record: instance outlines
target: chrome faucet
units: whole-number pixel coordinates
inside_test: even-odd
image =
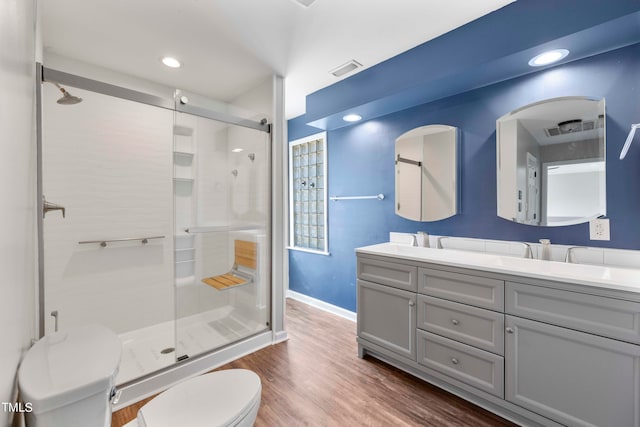
[[[525,254],[524,258],[528,258],[530,259],[534,258],[533,256],[532,249],[530,244],[526,242],[519,242],[522,243],[525,247]]]
[[[442,242],[443,239],[447,239],[450,237],[448,236],[441,236],[437,238],[437,243],[436,247],[439,249],[443,249]]]

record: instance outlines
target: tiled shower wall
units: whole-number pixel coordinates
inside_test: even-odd
[[[53,330],[52,310],[58,310],[60,329],[97,321],[119,333],[174,319],[172,250],[173,246],[172,187],[172,135],[173,115],[171,111],[76,89],[71,91],[85,100],[80,104],[67,106],[55,104],[59,94],[52,85],[43,85],[43,173],[44,193],[49,201],[66,206],[66,219],[57,211],[49,212],[45,219],[45,317],[47,334]],[[99,244],[79,244],[80,241],[142,237],[146,236],[166,236],[143,245],[139,242],[114,243],[101,248]]]

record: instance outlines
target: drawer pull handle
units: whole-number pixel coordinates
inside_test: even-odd
[[[514,333],[514,329],[510,327],[507,327],[506,330],[507,333],[512,334]]]
[[[452,359],[451,357],[451,363],[455,365],[458,365],[459,364],[459,360],[457,358],[453,357]]]
[[[460,322],[456,319],[451,319],[451,322],[452,324],[457,326],[457,324],[458,326]]]
[[[412,300],[409,300],[409,306],[413,307],[415,304],[416,303]]]

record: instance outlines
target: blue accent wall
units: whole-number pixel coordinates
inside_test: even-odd
[[[632,123],[640,123],[640,44],[634,45],[499,83],[328,132],[328,195],[370,195],[384,193],[384,201],[364,200],[328,202],[328,232],[330,257],[289,250],[289,277],[290,289],[352,311],[356,310],[356,268],[354,248],[387,241],[389,231],[417,232],[421,230],[440,235],[536,242],[542,238],[549,238],[553,243],[635,249],[640,249],[640,135],[638,135],[625,160],[619,161],[618,156]],[[496,120],[507,112],[530,103],[559,96],[586,96],[606,99],[607,183],[607,208],[611,224],[611,242],[589,241],[588,224],[560,227],[538,227],[516,224],[496,217]],[[461,132],[461,214],[445,220],[433,222],[415,222],[404,219],[394,214],[394,142],[397,137],[410,129],[429,124],[445,124],[458,127]],[[305,124],[309,121],[303,115],[288,122],[289,140],[294,140],[320,131]]]

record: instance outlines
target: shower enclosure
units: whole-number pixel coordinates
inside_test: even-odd
[[[72,95],[83,99],[74,105],[56,104],[61,92],[53,84],[41,84],[41,142],[40,169],[43,215],[41,220],[40,335],[87,323],[99,323],[114,330],[124,344],[118,384],[128,384],[189,359],[193,359],[270,330],[271,260],[270,210],[271,190],[270,134],[265,114],[257,114],[178,91],[173,99],[164,99],[44,68],[43,80],[65,86]]]

